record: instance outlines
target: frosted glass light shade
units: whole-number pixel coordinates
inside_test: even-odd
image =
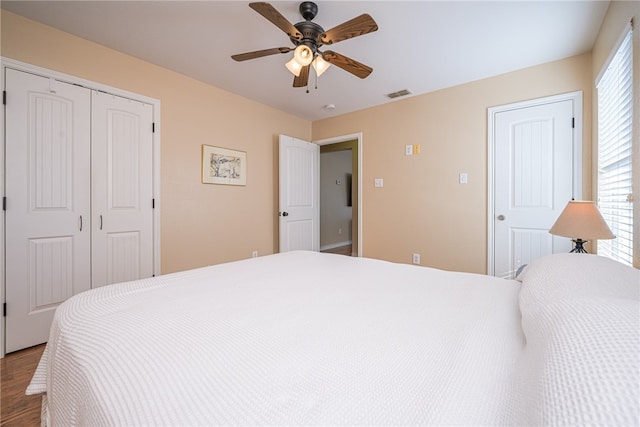
[[[322,55],[319,55],[313,60],[312,65],[318,77],[322,75],[331,65],[330,63],[324,60],[321,56]]]
[[[593,201],[579,201],[571,200],[567,205],[549,231],[550,234],[566,237],[585,240],[611,239],[615,238]]]
[[[305,45],[298,45],[294,51],[294,58],[298,63],[299,65],[304,66],[311,64],[313,57],[313,53],[309,47]]]
[[[286,68],[293,74],[297,77],[300,75],[302,67],[296,60],[297,59],[293,58],[290,61],[285,64]]]

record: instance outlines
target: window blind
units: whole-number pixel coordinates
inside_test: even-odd
[[[612,57],[597,86],[598,104],[598,180],[597,193],[599,209],[616,238],[611,240],[599,240],[597,246],[598,254],[614,259],[628,265],[633,265],[633,212],[632,179],[632,148],[633,88],[632,84],[633,72],[633,54],[632,31],[629,27],[617,51]]]

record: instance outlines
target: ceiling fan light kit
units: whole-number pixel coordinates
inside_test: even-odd
[[[374,20],[367,14],[363,14],[326,31],[319,25],[311,21],[315,18],[318,8],[316,4],[307,0],[299,5],[299,12],[305,20],[293,25],[270,4],[265,2],[250,3],[249,6],[288,35],[295,48],[285,47],[267,49],[232,55],[232,60],[243,61],[281,53],[288,53],[294,51],[293,58],[284,65],[294,76],[293,87],[303,87],[308,85],[309,69],[312,65],[317,77],[323,74],[332,64],[362,79],[366,78],[373,70],[369,67],[341,54],[328,50],[323,52],[319,49],[324,45],[330,45],[345,40],[376,31],[378,27]]]
[[[291,60],[286,63],[285,62],[285,66],[294,76],[299,77],[302,69],[304,67],[294,58],[291,59]]]
[[[326,61],[319,55],[313,60],[312,64],[317,76],[320,77],[331,65],[330,63]]]
[[[314,55],[310,48],[305,45],[298,45],[294,51],[294,59],[302,66],[307,66],[312,62]]]

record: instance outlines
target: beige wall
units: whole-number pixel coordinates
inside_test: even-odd
[[[613,1],[610,5],[593,48],[592,53],[593,58],[592,79],[594,87],[593,118],[593,180],[594,184],[593,197],[596,198],[597,174],[597,92],[595,88],[595,83],[602,69],[615,47],[627,24],[633,19],[635,23],[635,29],[633,37],[634,50],[633,77],[634,94],[633,105],[634,112],[633,135],[634,158],[633,167],[633,184],[636,201],[634,211],[634,266],[640,269],[640,208],[637,202],[640,198],[639,192],[640,186],[640,120],[635,119],[640,117],[640,7],[640,1]]]
[[[359,132],[363,132],[363,256],[410,263],[412,253],[421,253],[422,265],[446,269],[485,273],[487,258],[487,109],[494,106],[580,90],[584,94],[583,153],[584,194],[591,194],[591,53],[582,55],[407,99],[313,123],[312,138],[316,140]],[[404,156],[405,144],[421,144],[421,154],[412,156]],[[468,185],[460,185],[457,178],[460,172],[468,172]],[[384,178],[384,188],[373,188],[374,178]]]
[[[249,257],[254,249],[262,255],[277,252],[277,134],[282,133],[306,140],[311,139],[311,122],[290,115],[115,51],[2,10],[1,55],[6,57],[158,99],[161,103],[161,268],[164,273]],[[201,144],[218,145],[247,152],[247,185],[242,187],[201,184]]]

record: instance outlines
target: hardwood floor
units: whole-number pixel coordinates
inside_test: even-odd
[[[352,255],[352,245],[347,245],[339,247],[330,249],[328,249],[321,252],[338,254],[350,256]]]
[[[26,396],[25,391],[37,366],[45,346],[41,345],[8,354],[0,361],[1,380],[0,401],[0,427],[18,426],[23,427],[40,426],[41,396]]]

